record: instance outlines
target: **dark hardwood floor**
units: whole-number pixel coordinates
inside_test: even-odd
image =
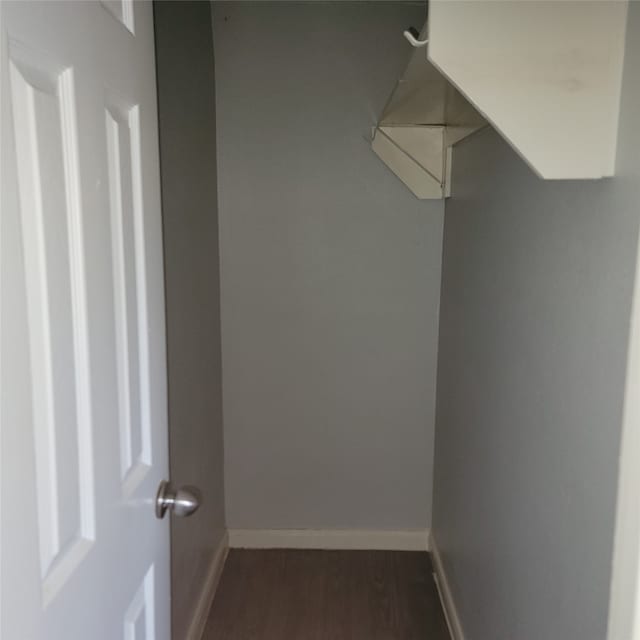
[[[230,550],[202,640],[450,640],[433,579],[429,554],[416,552],[276,550]]]

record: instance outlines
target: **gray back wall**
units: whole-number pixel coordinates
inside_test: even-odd
[[[425,6],[387,2],[327,3],[217,2],[213,4],[216,61],[219,190],[222,269],[223,348],[227,519],[230,528],[326,528],[421,529],[430,523],[437,333],[443,203],[417,201],[371,152],[367,138],[411,52],[401,33],[409,25],[422,26]]]
[[[481,134],[456,147],[454,157],[453,197],[446,204],[439,364],[433,529],[468,640],[605,640],[606,630],[627,338],[640,209],[640,37],[640,3],[631,2],[617,174],[614,179],[595,182],[544,182],[535,177],[518,157],[493,131]]]
[[[216,177],[214,68],[211,18],[209,3],[185,1],[173,2],[163,1],[154,3],[156,41],[166,287],[171,480],[177,485],[192,484],[202,489],[204,500],[199,511],[188,519],[172,518],[172,601],[173,639],[187,638],[187,630],[194,617],[194,610],[202,595],[217,547],[224,534],[224,499],[219,280]]]

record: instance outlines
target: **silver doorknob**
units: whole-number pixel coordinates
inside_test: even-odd
[[[156,517],[162,519],[169,508],[175,516],[182,517],[186,517],[191,515],[199,508],[201,501],[201,493],[197,488],[190,486],[185,486],[175,491],[168,481],[161,481],[157,494],[155,508]]]

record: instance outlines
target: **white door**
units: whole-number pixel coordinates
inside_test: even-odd
[[[53,2],[1,2],[1,324],[1,605],[1,640],[169,640],[169,524],[154,517],[154,495],[168,468],[163,275],[152,5],[130,0]]]

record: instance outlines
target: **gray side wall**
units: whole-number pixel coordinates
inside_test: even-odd
[[[217,2],[213,4],[216,59],[219,188],[222,277],[226,481],[228,524],[237,528],[346,528],[401,529],[425,528],[430,522],[437,333],[443,203],[417,201],[371,151],[367,138],[411,53],[401,31],[424,22],[424,5],[379,2],[331,3]]]
[[[640,3],[631,2],[617,177],[599,182],[544,182],[535,177],[512,150],[493,132],[483,133],[458,146],[454,154],[453,198],[446,203],[439,358],[433,528],[468,640],[605,640],[628,327],[640,212]]]
[[[218,252],[214,67],[210,5],[204,2],[162,2],[154,4],[156,36],[166,287],[171,479],[175,485],[192,484],[202,489],[204,500],[201,509],[192,518],[172,520],[172,592],[173,638],[184,638],[217,546],[224,533],[223,440],[222,421],[219,266]]]

